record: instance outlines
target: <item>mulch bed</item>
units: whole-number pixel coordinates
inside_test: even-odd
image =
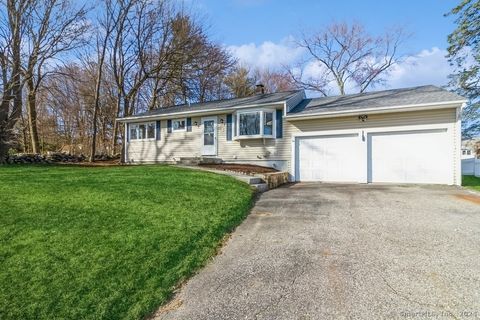
[[[89,167],[106,167],[117,166],[121,166],[125,165],[120,162],[120,160],[97,160],[94,162],[89,162],[87,161],[74,163],[62,162],[58,164],[68,165],[71,165]]]
[[[278,170],[272,168],[254,165],[242,164],[200,164],[199,166],[212,169],[237,172],[247,174],[258,174],[267,173],[278,172]]]

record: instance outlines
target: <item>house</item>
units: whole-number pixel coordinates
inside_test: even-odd
[[[435,86],[415,87],[341,96],[307,99],[303,90],[276,93],[187,105],[172,106],[118,119],[126,124],[125,160],[132,163],[174,163],[182,158],[195,157],[213,157],[228,163],[246,163],[272,167],[289,173],[292,181],[301,181],[423,183],[461,185],[461,109],[466,100],[458,95]]]
[[[463,159],[467,159],[476,158],[479,156],[478,153],[480,149],[480,138],[464,140],[462,140],[461,158]]]

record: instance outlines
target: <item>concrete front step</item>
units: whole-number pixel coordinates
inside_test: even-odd
[[[255,188],[258,192],[265,192],[269,190],[268,185],[265,183],[259,183],[257,184],[251,184],[251,186]]]
[[[211,157],[201,157],[200,159],[200,163],[203,164],[219,164],[223,163],[223,160],[219,158]]]
[[[219,164],[223,162],[223,160],[219,158],[211,157],[180,157],[176,162],[176,164],[187,165],[209,164]]]

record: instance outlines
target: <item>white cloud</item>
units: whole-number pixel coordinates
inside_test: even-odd
[[[448,75],[453,72],[453,67],[449,65],[449,63],[446,57],[447,51],[436,47],[429,49],[425,49],[414,55],[407,57],[405,61],[393,67],[387,77],[387,88],[397,88],[431,84],[441,86],[448,84]]]
[[[283,68],[281,66],[290,64],[297,60],[303,53],[304,49],[300,48],[296,48],[293,44],[292,38],[286,38],[279,43],[275,43],[270,41],[263,42],[260,46],[253,43],[236,46],[230,46],[226,48],[231,52],[233,56],[237,58],[239,62],[248,66],[255,68],[266,69],[264,68],[273,69]]]
[[[430,84],[441,86],[448,84],[448,75],[453,72],[453,68],[449,63],[446,57],[447,51],[436,47],[429,49],[425,49],[415,54],[408,56],[400,63],[392,68],[386,78],[385,86],[374,89],[378,90],[392,88],[398,88]],[[293,37],[288,37],[278,43],[267,41],[259,45],[253,43],[235,46],[235,44],[227,48],[241,63],[253,68],[267,69],[278,69],[285,65],[293,65],[306,53],[304,49],[295,47]],[[304,79],[311,78],[319,79],[325,75],[325,68],[314,62],[309,62],[304,66],[303,73]],[[357,92],[353,83],[347,83],[346,92]],[[330,90],[331,94],[336,94],[337,90],[333,84]],[[299,70],[292,69],[294,72]]]
[[[432,84],[433,85],[442,86],[448,84],[448,76],[453,72],[453,68],[449,63],[446,57],[447,51],[436,47],[429,49],[425,49],[416,54],[406,57],[404,61],[392,67],[390,71],[385,77],[386,82],[385,86],[376,88],[376,90],[395,88],[409,87]],[[305,65],[303,72],[304,79],[310,78],[320,79],[326,72],[325,68],[318,63],[312,62]],[[355,93],[358,89],[354,84],[350,82],[346,84],[346,93]],[[330,86],[330,94],[337,94],[338,91],[333,82]]]

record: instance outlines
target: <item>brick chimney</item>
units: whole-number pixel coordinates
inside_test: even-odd
[[[258,94],[265,94],[265,86],[262,84],[260,83],[256,85],[255,93]]]

